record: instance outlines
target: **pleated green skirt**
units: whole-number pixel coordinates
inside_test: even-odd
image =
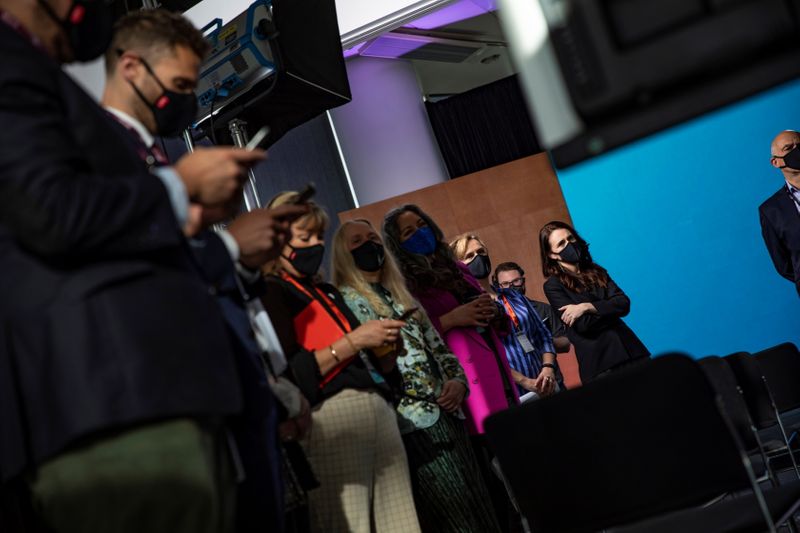
[[[410,469],[415,504],[422,532],[439,533],[451,532],[466,533],[490,533],[499,532],[500,528],[465,428],[462,422],[443,412],[436,424],[429,428],[417,430],[403,436]]]

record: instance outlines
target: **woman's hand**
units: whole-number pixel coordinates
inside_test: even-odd
[[[396,343],[388,346],[371,350],[377,359],[378,368],[381,373],[385,375],[389,374],[396,365],[397,358],[405,354],[405,350],[402,336],[399,336]]]
[[[472,301],[454,308],[440,318],[445,330],[455,327],[486,327],[497,312],[497,308],[489,295],[484,293]]]
[[[370,349],[392,344],[398,341],[400,330],[405,324],[405,322],[396,320],[384,319],[386,320],[371,320],[364,323],[348,334],[350,339],[357,349]]]
[[[555,391],[556,384],[555,375],[555,371],[549,367],[543,367],[539,375],[534,381],[535,390],[540,397],[546,397],[552,395]]]
[[[591,303],[587,303],[575,304],[571,304],[560,307],[559,309],[562,313],[562,320],[569,328],[574,324],[576,320],[588,312],[594,311],[594,307]]]
[[[438,405],[447,412],[453,412],[457,410],[463,401],[466,391],[464,384],[456,380],[449,380],[444,383],[441,394],[437,400]]]

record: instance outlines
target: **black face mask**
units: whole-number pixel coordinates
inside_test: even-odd
[[[510,288],[515,291],[523,295],[525,295],[526,291],[526,289],[525,285],[517,286],[513,286],[513,284]]]
[[[149,65],[144,59],[140,58],[140,60],[148,72],[162,89],[162,93],[153,103],[149,102],[135,84],[130,82],[134,90],[140,98],[150,109],[153,114],[156,125],[156,133],[161,136],[170,137],[178,136],[187,128],[192,125],[196,117],[198,108],[197,96],[192,92],[188,93],[180,93],[167,89],[155,74]],[[117,50],[118,55],[122,55],[123,51]]]
[[[74,0],[65,19],[60,19],[50,5],[44,0],[39,0],[39,4],[51,19],[55,22],[64,30],[76,61],[86,62],[97,58],[105,52],[113,36],[113,12],[107,0]]]
[[[302,248],[296,248],[289,245],[292,251],[289,257],[283,256],[292,266],[297,272],[303,276],[311,276],[317,273],[319,269],[323,259],[325,249],[323,244],[319,244],[308,247]]]
[[[356,265],[361,270],[367,272],[376,272],[382,268],[385,260],[385,251],[383,245],[372,241],[367,241],[351,251]]]
[[[491,274],[491,262],[489,256],[479,254],[474,256],[473,260],[467,265],[473,276],[477,279],[485,279]]]
[[[561,261],[573,264],[581,264],[585,261],[586,255],[586,246],[579,244],[570,242],[559,254]]]
[[[790,151],[786,153],[784,157],[776,156],[774,157],[784,160],[784,166],[778,168],[788,168],[792,170],[800,171],[800,145],[797,145]]]

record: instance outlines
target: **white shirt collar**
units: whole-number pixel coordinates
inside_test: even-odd
[[[126,125],[133,129],[140,137],[145,146],[149,148],[153,146],[155,141],[154,137],[140,121],[124,112],[114,108],[106,106],[105,108],[107,111],[115,116]]]

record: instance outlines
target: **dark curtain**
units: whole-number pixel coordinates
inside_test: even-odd
[[[541,152],[516,75],[515,75],[436,102],[427,102],[426,107],[433,130],[451,178],[458,177]]]

